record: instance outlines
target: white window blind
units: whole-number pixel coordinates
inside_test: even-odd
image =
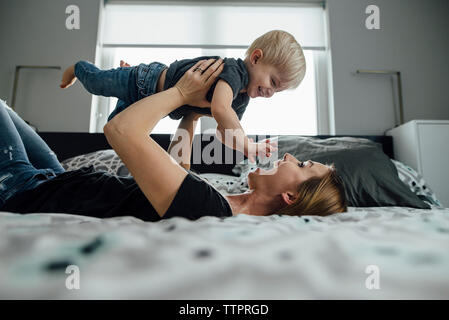
[[[246,47],[257,37],[270,30],[279,29],[290,32],[304,48],[325,48],[323,8],[319,6],[301,6],[297,5],[279,6],[238,5],[212,4],[172,5],[126,5],[115,4],[107,5],[105,9],[105,19],[103,41],[104,45],[155,45],[198,46],[205,47],[209,46]]]
[[[317,52],[325,49],[324,10],[319,4],[306,6],[291,4],[283,5],[279,3],[252,5],[215,3],[169,4],[120,4],[108,2],[105,9],[102,38],[103,46],[103,69],[118,67],[119,61],[123,59],[133,65],[158,61],[168,65],[176,60],[206,55],[215,55],[225,57],[244,58],[245,50],[257,37],[270,30],[278,29],[287,31],[295,37],[304,49],[307,66],[306,76],[298,89],[278,93],[268,99],[261,98],[251,99],[241,122],[242,126],[247,134],[295,134],[314,135],[318,133],[317,111],[318,105],[316,97],[320,94],[316,82],[315,70],[318,60],[314,58]],[[98,109],[102,115],[97,121],[97,127],[102,128],[107,116],[114,109],[117,99],[108,97]],[[179,122],[166,117],[159,122],[153,132],[158,133],[174,133]],[[202,117],[201,128],[197,127],[197,132],[214,128],[216,124],[214,118]]]

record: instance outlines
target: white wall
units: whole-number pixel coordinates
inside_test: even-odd
[[[67,90],[63,90],[59,88],[62,71],[68,66],[81,59],[95,61],[95,53],[100,7],[102,0],[2,0],[0,4],[0,97],[11,104],[14,71],[16,65],[54,65],[61,66],[62,70],[25,70],[21,71],[16,103],[16,111],[41,131],[76,131],[85,132],[89,131],[89,126],[91,107],[91,96],[79,84]],[[65,26],[66,15],[65,10],[70,3],[78,6],[80,10],[80,30],[67,30]]]
[[[327,0],[332,61],[332,78],[336,134],[383,134],[385,130],[394,126],[393,99],[392,84],[388,77],[353,75],[357,69],[393,69],[401,71],[405,121],[416,119],[449,119],[449,92],[448,87],[449,61],[449,1],[445,0]],[[380,30],[367,30],[365,26],[365,8],[372,3],[380,8]]]

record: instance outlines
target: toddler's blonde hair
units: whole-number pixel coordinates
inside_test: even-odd
[[[266,33],[256,39],[246,51],[246,58],[248,58],[255,49],[260,49],[263,51],[263,55],[262,59],[263,63],[272,65],[279,69],[282,75],[282,81],[286,83],[287,87],[291,89],[297,88],[304,78],[306,70],[306,63],[302,48],[293,36],[288,32],[280,30],[274,30]]]

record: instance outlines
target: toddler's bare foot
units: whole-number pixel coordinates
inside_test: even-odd
[[[130,65],[126,62],[122,60],[120,60],[120,67],[130,67]]]
[[[65,70],[63,74],[62,79],[60,86],[62,88],[67,88],[71,86],[76,80],[74,69],[74,65],[72,65]]]

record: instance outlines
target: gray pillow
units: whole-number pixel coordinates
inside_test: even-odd
[[[348,137],[340,137],[323,139],[299,136],[280,136],[278,140],[278,153],[279,157],[288,152],[300,160],[312,160],[327,164],[334,163],[338,173],[344,184],[349,205],[356,207],[383,206],[399,206],[429,209],[430,207],[419,198],[400,180],[395,166],[382,150],[381,145],[367,139]],[[243,169],[236,166],[234,172],[237,173]],[[271,164],[266,162],[265,166]]]

